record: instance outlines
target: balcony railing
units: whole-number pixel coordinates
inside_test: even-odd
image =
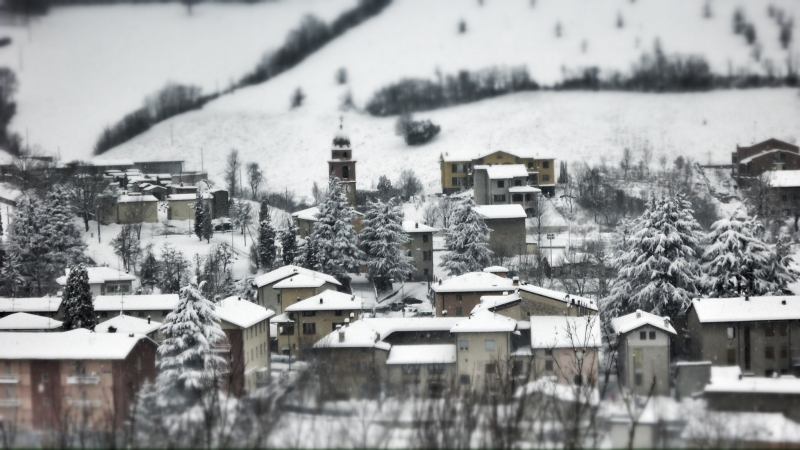
[[[21,406],[21,402],[19,399],[15,398],[8,398],[6,399],[0,399],[0,408],[10,408],[17,407]]]
[[[18,384],[19,382],[19,377],[15,375],[0,375],[0,384]]]
[[[67,384],[74,385],[95,385],[100,383],[100,377],[95,375],[77,375],[75,376],[71,376],[67,377]]]

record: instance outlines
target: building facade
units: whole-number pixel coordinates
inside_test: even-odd
[[[644,311],[638,310],[627,315],[612,319],[611,326],[616,339],[618,376],[620,383],[638,395],[669,395],[670,389],[670,358],[671,338],[677,334],[668,317],[660,317]]]
[[[490,230],[489,245],[495,257],[511,257],[517,255],[523,255],[527,253],[526,238],[526,220],[527,216],[525,210],[519,204],[507,204],[505,205],[483,205],[475,206],[475,210],[483,219]]]
[[[443,193],[449,194],[472,188],[474,184],[475,167],[481,165],[496,165],[521,164],[525,166],[529,175],[529,180],[533,186],[540,188],[546,195],[553,195],[555,187],[555,159],[546,157],[542,158],[531,156],[521,156],[505,151],[499,150],[473,158],[462,158],[445,154],[440,157],[441,187]]]
[[[403,229],[410,239],[404,244],[408,256],[412,258],[412,262],[414,269],[409,279],[416,281],[428,281],[432,280],[434,267],[433,260],[433,236],[438,230],[438,229],[416,222],[403,222]]]

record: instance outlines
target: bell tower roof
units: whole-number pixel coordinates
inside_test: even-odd
[[[337,150],[340,149],[350,149],[351,145],[350,140],[348,134],[344,131],[343,126],[343,119],[340,115],[340,122],[339,127],[332,141],[333,145],[333,149]]]

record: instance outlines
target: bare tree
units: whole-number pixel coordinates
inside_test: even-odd
[[[239,182],[239,175],[241,167],[241,162],[239,158],[238,152],[236,149],[232,149],[228,155],[226,164],[225,175],[225,180],[229,194],[229,199],[233,199],[237,194]]]
[[[250,186],[253,199],[257,199],[259,189],[264,179],[263,173],[258,164],[254,162],[248,163],[247,169],[249,186]]]

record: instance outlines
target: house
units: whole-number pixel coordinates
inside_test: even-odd
[[[509,369],[506,365],[510,363],[513,350],[512,346],[511,335],[517,328],[517,321],[508,317],[484,310],[471,315],[466,319],[460,321],[453,326],[450,331],[456,335],[457,345],[457,365],[458,385],[463,387],[477,389],[494,389],[498,387],[497,383]]]
[[[16,312],[0,318],[0,332],[17,331],[53,331],[61,328],[62,322],[54,319],[50,317],[22,312]]]
[[[171,194],[167,196],[167,200],[169,208],[168,215],[168,220],[194,220],[195,216],[195,206],[198,200],[198,194],[190,193],[181,193],[179,194]],[[211,216],[214,217],[213,206],[213,195],[207,192],[200,194],[204,202],[205,206],[211,210]]]
[[[456,363],[457,359],[456,344],[420,344],[418,345],[393,345],[389,351],[386,362],[388,385],[398,394],[420,394],[432,397],[436,397],[449,387],[456,374]]]
[[[766,171],[775,170],[795,170],[800,169],[800,148],[796,145],[776,139],[772,138],[749,146],[737,146],[736,151],[732,153],[731,157],[737,176],[742,177],[755,177],[759,176]]]
[[[152,195],[136,193],[130,193],[117,197],[115,216],[115,223],[121,224],[154,223],[158,222],[158,198]]]
[[[542,193],[541,189],[533,186],[535,182],[535,174],[529,174],[525,164],[507,164],[503,165],[474,165],[474,182],[473,186],[475,202],[479,205],[490,205],[517,204],[522,206],[528,216],[533,216],[536,206],[536,196]]]
[[[517,288],[518,293],[522,299],[521,309],[524,316],[555,315],[583,316],[597,313],[598,309],[597,303],[592,299],[568,293],[553,290],[527,283],[521,282]]]
[[[289,318],[283,322],[283,326],[278,336],[278,346],[281,353],[301,355],[307,350],[313,347],[316,342],[326,335],[345,325],[345,320],[351,322],[360,318],[363,307],[363,299],[354,295],[332,290],[327,290],[287,306],[284,310]]]
[[[487,295],[505,295],[511,293],[515,288],[513,280],[484,272],[469,272],[434,284],[431,288],[434,292],[434,305],[437,316],[467,316],[480,302],[480,297]]]
[[[774,374],[796,374],[800,372],[796,364],[800,355],[800,296],[773,296],[747,297],[731,298],[706,298],[693,300],[687,313],[688,348],[691,359],[697,361],[711,361],[713,366],[739,366],[743,373],[770,376]]]
[[[332,141],[331,158],[328,162],[329,169],[328,173],[330,178],[334,178],[338,179],[351,206],[355,207],[356,203],[356,160],[352,159],[353,154],[351,144],[349,137],[343,130],[343,125],[340,123],[339,129]]]
[[[239,395],[244,391],[250,392],[270,382],[270,334],[269,319],[275,315],[274,311],[237,296],[231,296],[219,301],[215,305],[215,312],[229,343],[220,350],[227,351],[229,367],[229,388],[234,394]]]
[[[404,232],[408,235],[409,239],[405,246],[408,256],[412,257],[414,270],[410,276],[410,279],[416,281],[430,281],[433,275],[434,266],[433,263],[433,236],[438,230],[438,229],[416,222],[404,221],[402,225]]]
[[[530,316],[530,328],[531,348],[533,356],[533,370],[534,378],[544,377],[555,377],[559,383],[595,385],[598,381],[599,361],[599,351],[602,345],[601,341],[600,320],[595,314],[587,316]]]
[[[314,206],[300,211],[297,211],[291,214],[297,228],[297,237],[307,238],[312,232],[314,224],[318,221],[318,216],[320,211],[318,206]],[[363,222],[364,214],[358,211],[354,211],[352,222],[354,228],[357,233],[360,232],[363,227]]]
[[[774,211],[785,216],[794,217],[800,216],[800,170],[774,170],[764,172],[769,192],[769,199],[768,206]]]
[[[645,311],[637,311],[611,320],[611,326],[616,339],[618,376],[620,383],[638,395],[669,395],[670,389],[670,356],[671,338],[677,334],[668,317],[660,317]]]
[[[133,290],[133,284],[137,277],[128,273],[107,267],[87,267],[87,273],[92,296],[109,295],[119,295],[130,294]],[[65,275],[57,278],[56,282],[62,287],[66,286],[67,281],[70,269],[65,269]]]
[[[148,294],[146,295],[99,295],[94,297],[93,302],[96,315],[100,320],[104,320],[115,317],[121,313],[143,319],[149,319],[152,321],[163,322],[168,314],[175,309],[179,301],[179,294]],[[58,315],[63,316],[63,311]]]
[[[800,378],[788,375],[776,377],[745,376],[739,366],[725,367],[712,367],[710,383],[704,387],[703,396],[708,404],[709,409],[720,411],[753,412],[774,412],[781,413],[795,421],[800,421]]]
[[[216,188],[209,191],[213,198],[212,202],[213,202],[212,210],[213,214],[213,218],[225,217],[229,216],[229,194],[227,190],[219,188]]]
[[[19,429],[53,431],[65,422],[84,425],[88,431],[123,427],[136,393],[142,382],[155,379],[156,344],[142,334],[96,333],[83,328],[64,332],[0,332],[0,382],[4,386],[0,391],[0,406],[4,420],[13,420]],[[6,414],[10,407],[16,414]]]
[[[286,305],[282,305],[281,299],[289,299],[293,301],[303,299],[327,290],[338,290],[342,285],[335,277],[295,265],[286,265],[255,277],[253,284],[257,291],[256,302],[260,305],[273,310],[279,313],[283,312]],[[280,284],[280,288],[275,285],[298,275],[304,275],[304,278]],[[299,287],[303,284],[311,285],[307,287]],[[301,282],[304,279],[305,283]]]
[[[161,185],[155,184],[148,184],[150,185],[143,186],[141,190],[143,195],[149,195],[154,197],[160,201],[165,201],[168,192],[167,188]]]
[[[158,332],[162,322],[153,321],[150,317],[142,318],[121,313],[97,324],[94,331],[98,332],[115,333],[120,333],[125,334],[132,333],[145,335],[157,342],[161,340]]]
[[[524,209],[519,204],[509,204],[505,205],[483,205],[475,206],[474,209],[482,218],[490,230],[489,245],[495,256],[500,258],[526,254],[526,220],[527,216]]]
[[[499,150],[475,157],[466,157],[459,155],[450,155],[446,153],[440,156],[441,185],[443,193],[449,194],[473,187],[474,167],[481,165],[490,166],[512,164],[523,164],[527,170],[531,185],[540,188],[546,195],[553,195],[555,187],[555,159],[548,157],[522,156],[506,151]]]

